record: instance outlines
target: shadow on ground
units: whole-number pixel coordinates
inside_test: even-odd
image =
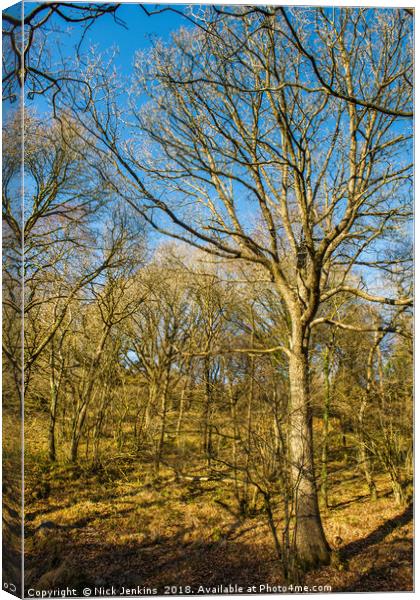
[[[175,536],[158,538],[153,543],[116,545],[105,549],[98,543],[85,544],[81,547],[69,546],[67,551],[63,548],[63,556],[67,554],[67,558],[48,565],[44,563],[44,569],[50,569],[41,575],[37,567],[30,575],[26,586],[44,590],[46,585],[63,587],[76,585],[77,588],[100,586],[119,588],[123,586],[127,588],[142,587],[156,588],[159,594],[165,593],[165,586],[190,587],[197,592],[200,585],[208,587],[233,584],[244,587],[254,585],[258,586],[262,582],[277,585],[281,583],[281,578],[274,575],[281,572],[280,566],[276,560],[270,547],[260,548],[238,542],[194,542],[186,544],[183,540],[185,531],[181,530]],[[64,575],[62,566],[64,561],[66,566]],[[278,568],[273,568],[275,561]]]
[[[389,519],[368,535],[362,539],[353,541],[342,549],[342,555],[344,559],[349,559],[358,554],[369,546],[380,543],[383,540],[396,529],[408,524],[413,518],[413,506],[409,505],[402,513],[391,519]]]

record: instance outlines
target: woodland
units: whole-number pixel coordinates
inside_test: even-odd
[[[21,578],[20,551],[24,553],[23,589],[137,587],[137,595],[194,593],[234,584],[264,592],[283,585],[291,591],[412,591],[413,359],[412,337],[413,15],[411,9],[319,8],[259,6],[131,6],[132,21],[123,21],[121,4],[29,4],[22,23],[12,9],[3,13],[3,107],[3,381],[4,567],[11,582]],[[103,52],[85,43],[94,24],[107,23],[116,43],[140,21],[177,16],[184,24],[134,53],[127,78],[119,71],[114,47]],[[72,54],[56,45],[70,26],[77,47]],[[24,478],[24,510],[20,509],[21,471]]]

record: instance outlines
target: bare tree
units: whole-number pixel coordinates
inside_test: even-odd
[[[345,329],[356,329],[352,324],[323,313],[323,304],[335,297],[357,296],[368,302],[397,306],[411,306],[411,297],[389,298],[385,291],[371,289],[351,274],[362,264],[370,282],[381,264],[380,255],[385,242],[391,247],[393,236],[404,228],[411,210],[411,123],[401,120],[396,110],[382,110],[387,106],[404,106],[407,89],[399,84],[400,78],[383,87],[378,73],[393,73],[394,48],[403,67],[411,65],[410,18],[394,10],[387,20],[382,12],[343,8],[328,25],[327,33],[319,38],[321,56],[329,60],[344,92],[337,95],[322,86],[314,87],[314,73],[307,68],[307,56],[282,31],[279,14],[254,14],[213,19],[209,12],[206,31],[180,31],[169,46],[158,42],[148,56],[138,55],[130,106],[135,120],[132,133],[140,142],[128,142],[120,129],[121,99],[116,75],[99,72],[94,78],[98,97],[107,98],[107,109],[91,100],[87,112],[76,114],[88,133],[101,140],[104,155],[111,156],[116,179],[125,186],[124,196],[154,228],[225,259],[240,259],[264,267],[279,294],[288,322],[288,340],[281,348],[288,361],[290,388],[290,453],[294,483],[297,526],[296,545],[300,561],[306,566],[329,560],[329,550],[320,519],[314,473],[308,350],[312,329],[323,322]],[[354,101],[355,90],[370,90],[380,108]],[[303,14],[310,24],[326,16],[309,9]],[[149,95],[150,103],[140,107],[136,95],[141,92]],[[366,40],[367,47],[362,53],[360,40]],[[378,330],[393,328],[386,321]]]
[[[386,102],[379,102],[377,91],[364,86],[360,80],[351,93],[343,84],[340,62],[336,60],[336,38],[334,31],[341,28],[341,34],[348,24],[344,22],[335,7],[318,9],[315,20],[310,13],[307,15],[300,9],[281,7],[256,7],[243,8],[213,7],[214,11],[223,19],[224,15],[235,18],[241,18],[254,13],[268,18],[274,15],[281,15],[283,23],[279,20],[277,32],[284,36],[305,59],[314,79],[305,89],[315,91],[319,85],[324,92],[358,106],[368,108],[385,114],[407,118],[413,118],[412,101],[413,61],[401,61],[405,51],[404,46],[407,30],[404,23],[408,16],[413,17],[413,9],[404,9],[393,15],[395,31],[383,41],[389,52],[389,62],[385,65],[377,64],[375,85],[383,91],[388,89],[390,93]],[[369,9],[362,9],[350,25],[357,34],[359,52],[366,43],[361,40],[368,40],[366,54],[371,60],[377,30],[371,26]],[[237,49],[243,42],[237,38]],[[394,95],[395,87],[399,88],[399,93]],[[290,80],[289,85],[298,85]],[[384,18],[388,16],[385,11]],[[336,15],[338,23],[336,28]]]
[[[78,449],[88,410],[98,390],[98,383],[103,367],[107,352],[115,357],[110,339],[113,330],[137,310],[138,306],[143,302],[143,297],[137,293],[133,279],[133,274],[141,263],[143,256],[140,252],[141,245],[137,241],[133,248],[130,243],[130,230],[124,218],[120,220],[114,214],[114,223],[109,229],[104,241],[106,253],[115,256],[116,260],[113,266],[105,271],[105,278],[101,281],[94,282],[87,293],[87,307],[86,312],[82,313],[87,337],[93,343],[89,353],[80,347],[81,340],[76,336],[75,341],[79,357],[77,361],[80,365],[81,371],[78,383],[73,382],[73,388],[75,392],[75,404],[70,453],[71,462],[77,461]]]
[[[17,99],[19,89],[25,87],[25,93],[29,99],[33,99],[35,95],[43,94],[51,90],[56,95],[66,83],[77,80],[65,71],[59,70],[53,65],[46,41],[45,29],[48,23],[78,24],[82,26],[81,37],[81,42],[87,30],[97,18],[107,14],[113,15],[117,23],[121,23],[116,14],[121,4],[102,3],[87,3],[44,2],[27,11],[19,10],[8,9],[2,13],[4,49],[3,72],[3,99],[13,102]]]
[[[152,444],[154,454],[153,459],[156,471],[158,473],[163,458],[170,406],[170,396],[183,373],[184,358],[182,352],[191,335],[191,325],[195,322],[191,315],[190,306],[186,292],[185,278],[182,273],[168,275],[167,270],[163,270],[159,264],[152,264],[140,274],[137,281],[139,293],[147,300],[132,314],[126,334],[129,340],[130,350],[129,359],[133,367],[146,380],[148,394],[141,413],[141,422],[137,428],[140,447],[148,437]]]

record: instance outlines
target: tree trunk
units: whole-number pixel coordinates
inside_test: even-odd
[[[364,421],[365,412],[367,407],[370,396],[372,386],[373,376],[374,355],[379,339],[375,333],[375,343],[372,347],[369,352],[366,377],[367,381],[365,392],[363,396],[359,411],[358,418],[359,455],[359,466],[364,474],[368,487],[372,502],[377,500],[377,492],[375,483],[373,478],[369,453],[366,446],[366,439]]]
[[[51,378],[50,397],[50,410],[49,433],[49,458],[51,462],[55,462],[56,458],[55,432],[56,424],[57,406],[58,392],[56,384],[53,377]]]
[[[392,487],[396,504],[401,505],[406,504],[406,499],[403,487],[400,478],[396,469],[391,466],[388,470],[391,480]]]
[[[168,408],[168,394],[170,374],[170,365],[168,370],[165,374],[165,379],[161,396],[161,419],[160,430],[156,453],[155,462],[155,468],[156,474],[159,474],[163,453],[166,431],[166,424]]]
[[[232,382],[228,382],[228,391],[230,410],[231,418],[233,426],[232,455],[232,462],[234,481],[234,492],[241,516],[244,516],[243,511],[244,507],[238,475],[238,471],[237,450],[239,434],[238,429],[238,423]]]
[[[347,431],[345,427],[345,425],[341,419],[340,420],[341,438],[342,442],[343,456],[343,461],[345,465],[347,465],[349,461],[349,454],[347,442]]]
[[[366,447],[364,425],[364,416],[368,398],[369,389],[367,389],[363,398],[358,416],[358,440],[359,446],[358,451],[359,467],[365,478],[368,487],[371,500],[376,502],[377,498],[377,491],[372,472],[369,454]]]
[[[93,449],[93,457],[92,461],[94,465],[99,464],[99,452],[102,429],[105,413],[107,407],[109,390],[106,384],[101,395],[101,400],[95,423],[93,429],[92,435]],[[116,430],[119,431],[119,428]]]
[[[185,409],[185,400],[188,390],[191,386],[191,363],[190,363],[187,370],[184,384],[182,388],[179,407],[179,411],[176,428],[176,441],[177,445],[181,445],[181,433],[184,415]]]
[[[309,371],[308,353],[302,344],[294,344],[289,363],[290,393],[290,430],[289,441],[290,447],[291,473],[296,517],[294,543],[297,561],[301,567],[305,569],[329,563],[330,557],[330,549],[325,536],[321,521],[316,486],[314,468],[312,427],[312,417],[310,404],[308,375]]]
[[[369,456],[366,447],[363,436],[363,432],[359,430],[359,467],[365,478],[368,488],[371,500],[376,502],[377,498],[377,491],[375,482],[373,478]]]
[[[88,404],[84,403],[81,408],[76,419],[76,421],[73,428],[71,441],[70,452],[70,462],[76,463],[78,459],[78,455],[79,445],[82,433],[83,426],[85,419],[87,409],[87,405]]]
[[[203,451],[209,467],[211,463],[212,453],[212,443],[211,426],[210,422],[211,416],[212,391],[210,365],[210,359],[206,356],[204,360],[204,368],[205,372],[204,376],[205,380],[205,402],[203,420]]]
[[[56,374],[55,353],[54,339],[51,343],[50,364],[51,373],[50,376],[50,404],[49,435],[49,458],[51,462],[56,462],[56,424],[57,416],[58,396],[63,370],[63,360],[61,360],[60,365],[59,372]],[[61,357],[60,350],[59,353]]]
[[[75,463],[77,462],[78,454],[79,436],[78,438],[77,434],[73,434],[71,441],[70,454],[70,461],[71,463]]]
[[[323,419],[322,445],[321,462],[321,496],[323,504],[327,509],[329,505],[328,496],[328,454],[330,407],[331,398],[330,379],[330,348],[327,348],[324,357],[324,396]]]

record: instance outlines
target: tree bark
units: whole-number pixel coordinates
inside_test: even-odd
[[[184,384],[182,388],[179,407],[179,412],[177,421],[176,432],[176,440],[178,446],[181,442],[180,437],[183,421],[185,409],[185,400],[188,390],[191,386],[191,372],[192,368],[190,363],[188,366],[187,371],[185,376],[185,380]]]
[[[359,466],[365,477],[372,502],[377,500],[377,491],[374,479],[372,473],[370,457],[366,445],[366,440],[364,420],[366,408],[367,408],[371,391],[373,378],[373,363],[376,347],[379,342],[378,336],[376,337],[375,344],[370,350],[368,358],[367,371],[367,382],[366,389],[363,395],[359,411],[358,418],[359,455]]]
[[[359,467],[364,476],[366,480],[371,500],[376,502],[377,498],[377,491],[375,482],[372,473],[370,461],[368,453],[366,447],[363,434],[363,429],[359,426]]]
[[[293,345],[289,363],[290,391],[290,432],[289,436],[292,484],[294,495],[295,514],[296,520],[295,524],[294,545],[298,564],[305,569],[330,562],[330,551],[321,522],[315,478],[313,449],[312,418],[310,403],[308,378],[309,368],[308,353],[302,343]]]
[[[170,364],[167,371],[165,374],[165,380],[163,386],[161,397],[161,419],[160,430],[156,453],[155,462],[155,468],[156,474],[159,474],[161,462],[162,458],[166,432],[166,424],[168,408],[168,391],[169,387],[170,373],[171,366]]]
[[[207,355],[204,360],[205,395],[205,401],[203,419],[203,450],[208,466],[211,464],[212,452],[212,434],[210,421],[211,417],[212,391],[211,370],[210,360]]]
[[[70,463],[76,463],[78,459],[78,452],[81,435],[86,409],[83,407],[77,418],[76,422],[74,425],[72,433],[70,451]]]
[[[50,410],[49,433],[49,458],[51,462],[55,462],[56,460],[55,430],[56,426],[57,402],[58,396],[57,388],[54,379],[52,378],[50,386]]]
[[[72,431],[71,443],[70,450],[70,463],[77,463],[78,459],[79,448],[79,444],[82,436],[83,428],[87,412],[87,403],[88,402],[84,401],[77,415]]]
[[[321,459],[321,496],[324,507],[329,508],[328,489],[328,453],[330,411],[331,396],[330,373],[330,349],[328,346],[324,355],[324,395],[323,418],[322,446]]]
[[[57,413],[59,389],[60,387],[63,370],[63,362],[61,359],[58,373],[56,373],[55,350],[54,339],[51,343],[50,364],[51,373],[50,376],[50,398],[49,417],[50,415],[49,424],[49,432],[48,436],[49,440],[49,458],[51,462],[56,462],[56,427]]]

